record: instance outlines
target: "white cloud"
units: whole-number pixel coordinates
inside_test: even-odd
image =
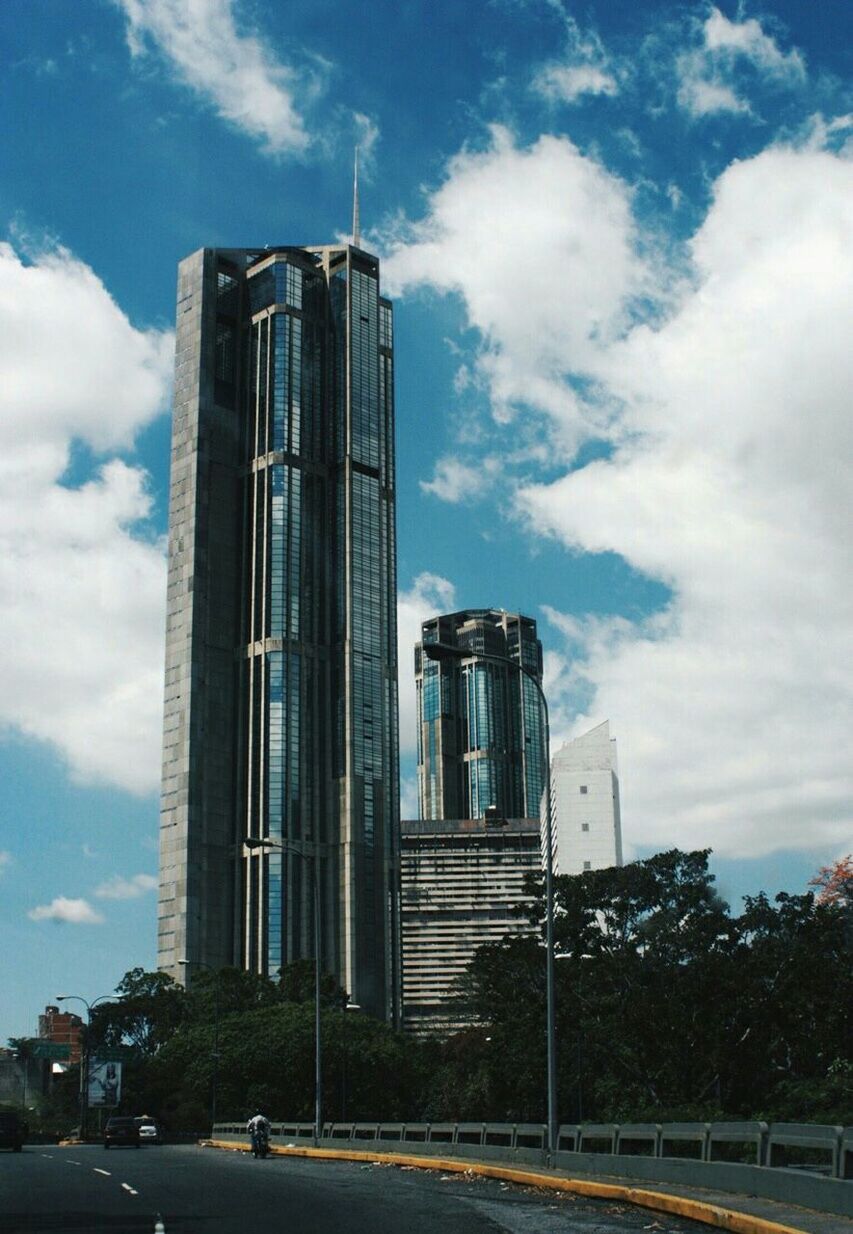
[[[152,790],[158,778],[165,570],[163,548],[138,532],[138,523],[149,516],[152,502],[144,471],[103,453],[129,447],[136,432],[164,408],[171,376],[173,344],[170,332],[134,329],[92,270],[61,248],[37,255],[27,264],[8,243],[0,246],[0,362],[4,375],[0,397],[0,678],[0,726],[54,744],[79,779],[114,784],[139,792]],[[75,488],[63,481],[76,442],[102,455],[87,480]]]
[[[255,139],[262,140],[264,150],[272,155],[303,152],[310,142],[297,101],[303,104],[315,88],[303,74],[278,59],[260,34],[238,31],[238,8],[233,0],[116,0],[128,18],[128,42],[134,56],[144,53],[147,40],[151,40],[171,63],[183,82],[211,102],[223,118]]]
[[[696,282],[676,313],[658,330],[640,326],[608,356],[610,380],[626,403],[625,435],[612,457],[520,494],[520,503],[535,527],[587,552],[614,551],[675,590],[670,609],[643,623],[564,620],[567,697],[586,692],[590,701],[575,730],[609,717],[619,734],[629,832],[641,843],[710,844],[721,853],[751,855],[779,848],[843,843],[850,833],[853,782],[842,758],[853,718],[853,594],[850,493],[846,462],[853,452],[847,397],[853,374],[847,329],[853,282],[853,165],[822,151],[773,149],[729,168],[717,184],[712,208],[692,243]]]
[[[410,590],[398,592],[398,641],[400,740],[401,751],[407,755],[416,749],[416,713],[413,659],[415,643],[420,640],[422,622],[434,616],[454,611],[455,599],[455,587],[450,581],[438,575],[425,572],[415,578]]]
[[[704,25],[704,40],[707,51],[712,54],[727,54],[733,56],[741,56],[751,61],[765,73],[782,78],[802,79],[805,75],[805,65],[801,54],[795,49],[786,54],[782,52],[773,38],[764,32],[758,20],[751,18],[741,22],[730,21],[717,7],[713,7]]]
[[[353,115],[356,139],[359,151],[359,160],[360,170],[369,169],[374,159],[375,147],[380,137],[380,130],[377,124],[369,115],[355,111]]]
[[[417,777],[405,777],[401,779],[400,794],[400,819],[415,819],[419,817],[418,789]]]
[[[590,64],[567,64],[553,62],[544,66],[537,74],[534,84],[537,91],[547,98],[567,102],[573,102],[584,95],[602,95],[613,96],[618,93],[618,85],[613,75],[598,66]]]
[[[737,67],[745,62],[767,81],[790,86],[797,85],[805,79],[806,71],[802,56],[796,49],[783,53],[773,37],[765,33],[757,19],[730,21],[717,7],[712,7],[701,28],[701,46],[684,52],[676,60],[679,104],[693,116],[700,117],[720,112],[751,113],[750,105],[738,95],[735,74]]]
[[[116,875],[98,887],[95,892],[96,897],[117,900],[124,900],[137,898],[149,892],[157,890],[158,882],[156,877],[140,872],[129,879]]]
[[[618,553],[639,571],[671,587],[670,607],[644,622],[559,615],[561,642],[550,662],[557,739],[609,717],[619,738],[627,835],[638,844],[710,845],[723,854],[757,854],[785,847],[843,844],[850,832],[853,787],[844,757],[853,718],[853,600],[849,459],[853,453],[853,426],[846,403],[853,371],[848,335],[853,281],[853,162],[810,144],[798,149],[778,147],[732,165],[715,185],[712,206],[690,245],[688,271],[661,268],[659,289],[644,274],[627,188],[568,143],[548,137],[521,151],[499,132],[488,152],[460,154],[389,265],[401,288],[427,287],[457,295],[483,340],[478,362],[502,417],[509,391],[522,429],[544,411],[554,419],[568,448],[594,436],[609,438],[613,454],[519,492],[518,507],[536,533],[557,537],[573,550]],[[656,295],[643,324],[625,310],[631,295],[643,285]]]
[[[547,63],[538,70],[533,79],[533,89],[550,101],[573,103],[585,95],[616,95],[620,89],[609,58],[598,35],[593,30],[583,31],[573,19],[565,15],[560,8],[566,32],[566,46],[561,58]]]
[[[709,80],[703,76],[704,67],[700,59],[689,56],[680,58],[679,67],[681,78],[678,93],[679,104],[694,116],[699,117],[721,112],[742,113],[749,113],[751,109],[748,103],[738,97],[733,87],[718,80]]]
[[[383,277],[398,294],[422,286],[462,296],[468,324],[480,332],[483,344],[477,360],[478,376],[489,390],[495,416],[508,420],[519,407],[532,407],[558,418],[569,450],[590,430],[601,430],[611,419],[607,407],[581,397],[569,374],[589,372],[602,345],[623,328],[626,299],[644,290],[649,279],[645,265],[635,254],[630,189],[598,163],[584,155],[566,138],[543,136],[530,148],[519,148],[506,129],[494,127],[490,146],[482,152],[465,150],[450,161],[446,180],[428,199],[426,218],[391,237]]]
[[[489,488],[500,471],[500,460],[494,456],[485,458],[470,466],[454,456],[445,456],[437,461],[433,478],[429,481],[420,481],[420,486],[423,491],[431,494],[443,501],[455,504],[469,502],[479,497]]]
[[[102,914],[98,912],[84,899],[72,899],[61,896],[54,898],[50,905],[37,906],[28,912],[28,917],[34,921],[50,920],[75,924],[102,924],[105,920]]]

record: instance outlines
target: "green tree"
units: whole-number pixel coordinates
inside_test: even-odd
[[[853,1002],[849,948],[843,904],[817,904],[812,896],[748,899],[743,914],[733,918],[715,890],[706,851],[687,853],[673,850],[626,866],[555,879],[556,988],[559,1107],[563,1118],[649,1119],[730,1116],[753,1117],[757,1111],[772,1112],[774,1100],[790,1109],[800,1081],[822,1086],[837,1106],[842,1090],[839,1067],[849,1058],[847,1009]],[[544,1118],[545,1086],[544,905],[540,889],[532,885],[531,919],[540,934],[479,949],[465,982],[465,996],[480,1028],[445,1044],[433,1096],[444,1117]]]
[[[130,970],[116,987],[117,1001],[101,1003],[92,1008],[90,1046],[94,1048],[101,1044],[117,1046],[123,1043],[131,1045],[142,1057],[152,1057],[180,1026],[185,1014],[185,995],[183,987],[166,974],[146,971],[139,967]]]
[[[260,1106],[273,1118],[312,1118],[314,1094],[314,1004],[282,1001],[276,1005],[227,1014],[219,1023],[218,1104],[221,1118],[241,1120]],[[323,1012],[324,1106],[328,1118],[340,1118],[345,1082],[348,1108],[363,1119],[407,1119],[423,1104],[430,1073],[422,1064],[422,1051],[408,1039],[369,1017],[328,1009]],[[205,1125],[212,1070],[213,1026],[208,1023],[186,1024],[148,1065],[150,1099],[170,1127],[197,1127]]]

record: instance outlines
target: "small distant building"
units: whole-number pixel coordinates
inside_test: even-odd
[[[416,1034],[448,1034],[466,1026],[470,1022],[457,996],[457,984],[480,945],[501,940],[508,934],[530,932],[529,922],[516,911],[525,903],[524,884],[527,874],[541,872],[540,825],[535,818],[504,819],[491,812],[482,819],[403,820],[402,824],[401,873],[403,984],[403,1029]]]
[[[564,744],[552,759],[551,772],[554,874],[573,875],[623,864],[619,786],[616,741],[610,734],[608,720],[588,732]]]
[[[72,1013],[61,1012],[58,1006],[48,1005],[38,1019],[38,1035],[40,1039],[70,1047],[70,1056],[68,1061],[73,1064],[79,1063],[81,1055],[81,1038],[83,1023],[81,1017]]]

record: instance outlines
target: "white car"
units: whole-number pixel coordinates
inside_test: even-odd
[[[147,1118],[139,1118],[137,1122],[139,1133],[139,1138],[141,1143],[158,1144],[162,1144],[162,1137],[160,1128],[154,1119]]]

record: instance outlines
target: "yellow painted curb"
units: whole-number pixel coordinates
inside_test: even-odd
[[[387,1153],[301,1147],[284,1147],[270,1145],[270,1154],[330,1160],[366,1161],[411,1166],[418,1168],[472,1174],[526,1185],[553,1189],[601,1199],[619,1200],[649,1209],[669,1213],[739,1234],[805,1234],[800,1228],[784,1225],[750,1214],[682,1196],[614,1183],[603,1183],[472,1161]],[[249,1152],[248,1146],[217,1140],[205,1140],[201,1145],[234,1151]]]

